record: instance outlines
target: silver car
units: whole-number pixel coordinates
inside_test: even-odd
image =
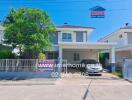
[[[103,69],[101,64],[97,63],[98,64],[87,64],[86,73],[86,74],[90,74],[88,75],[93,74],[100,74],[101,75]]]
[[[92,75],[97,74],[101,75],[101,74],[103,70],[103,68],[101,64],[95,60],[93,59],[85,59],[80,62],[83,64],[85,64],[85,71],[86,75]]]

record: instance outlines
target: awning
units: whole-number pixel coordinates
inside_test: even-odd
[[[86,43],[78,42],[71,42],[73,43],[69,42],[59,42],[59,47],[69,49],[96,49],[105,50],[110,49],[116,45],[116,43],[111,43],[97,42],[93,43],[87,42],[89,43],[84,42]]]

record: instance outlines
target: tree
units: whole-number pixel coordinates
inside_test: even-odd
[[[15,55],[11,52],[11,48],[9,46],[1,45],[0,43],[0,59],[14,59],[15,57]]]
[[[47,13],[39,9],[23,8],[20,8],[16,9],[12,9],[5,19],[3,23],[5,27],[5,29],[4,42],[9,45],[12,45],[13,49],[16,48],[20,49],[19,50],[20,55],[21,57],[23,53],[24,54],[26,55],[26,58],[37,58],[39,53],[46,49],[49,49],[51,45],[50,40],[50,33],[54,32],[55,31],[55,27],[51,21],[51,20]]]

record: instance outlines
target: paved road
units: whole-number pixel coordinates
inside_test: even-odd
[[[122,79],[120,79],[110,74],[106,73],[104,73],[103,76],[99,77],[101,76],[92,77],[94,76],[88,77],[84,77],[80,76],[77,74],[69,74],[65,76],[58,80],[40,79],[36,79],[30,80],[11,82],[13,81],[0,81],[0,100],[132,100],[132,84]],[[87,88],[91,81],[91,85],[87,91]]]

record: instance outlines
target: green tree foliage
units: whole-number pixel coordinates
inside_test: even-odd
[[[39,9],[24,8],[20,8],[15,10],[13,8],[5,19],[3,23],[5,27],[5,36],[4,34],[5,41],[3,41],[7,44],[12,45],[13,48],[18,48],[20,52],[20,56],[24,55],[27,58],[37,58],[39,53],[46,49],[49,49],[51,45],[50,40],[50,33],[54,32],[55,31],[55,27],[51,21],[51,20],[47,13]]]
[[[99,53],[99,59],[100,63],[104,66],[102,67],[106,67],[105,62],[106,57],[108,60],[109,58],[109,53]]]
[[[16,56],[11,52],[11,48],[4,46],[0,45],[0,59],[12,59]]]

